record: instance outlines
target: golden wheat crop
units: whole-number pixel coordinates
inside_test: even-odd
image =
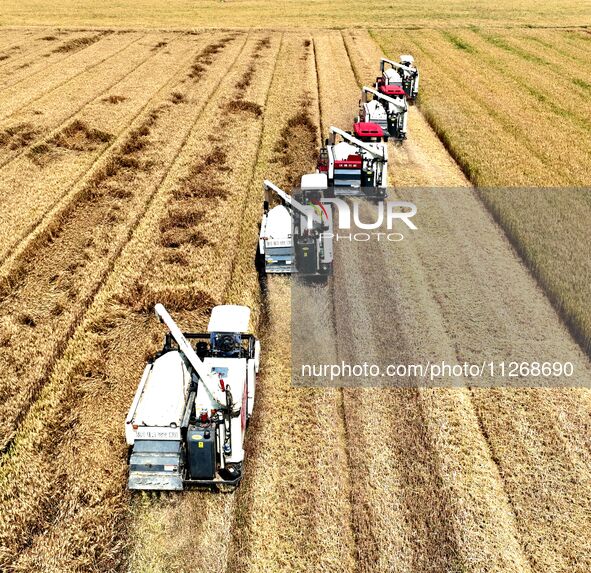
[[[13,31],[0,34],[0,55],[22,43],[21,63],[29,62],[13,85],[3,66],[16,71],[16,55],[0,62],[0,101],[8,106],[0,125],[0,163],[4,160],[1,205],[10,217],[0,222],[0,417],[0,567],[9,571],[260,572],[490,571],[497,573],[588,572],[591,484],[588,389],[355,388],[313,387],[292,384],[291,353],[313,348],[319,361],[334,363],[340,360],[412,362],[435,357],[453,361],[542,356],[573,361],[579,384],[591,384],[590,364],[458,166],[476,183],[541,182],[551,173],[566,180],[587,152],[585,93],[584,32],[525,31],[485,33],[481,30],[371,32],[351,30],[171,32]],[[128,494],[123,421],[146,359],[159,348],[163,332],[151,310],[156,301],[164,303],[185,330],[203,330],[214,303],[248,304],[264,351],[255,411],[248,433],[245,478],[236,493]],[[420,233],[409,241],[337,247],[334,276],[326,286],[305,287],[287,277],[260,278],[254,265],[265,177],[289,190],[315,163],[318,146],[330,124],[349,129],[357,111],[360,85],[374,81],[382,47],[391,55],[413,52],[424,76],[420,106],[411,108],[408,142],[390,149],[393,193],[420,205]],[[586,263],[573,255],[572,243],[584,245],[587,201],[582,195],[522,195],[481,190],[485,203],[542,278],[561,256],[571,275],[561,295],[582,309]],[[579,215],[566,246],[545,239],[541,224],[558,236],[565,230],[550,214],[568,200]],[[202,2],[200,16],[211,27],[230,9],[242,23],[255,19],[250,5],[228,1],[224,7]],[[328,9],[303,17],[304,4],[288,3],[281,19],[296,13],[299,26],[321,21],[336,26],[351,16]],[[546,75],[563,57],[574,62],[556,91]],[[309,327],[308,339],[292,331],[292,310]],[[541,137],[558,115],[565,120],[565,132]],[[469,15],[470,23],[498,15],[477,5]],[[376,2],[363,18],[375,21],[380,8]],[[439,19],[457,18],[456,8],[446,8]],[[517,8],[504,17],[517,22],[524,16]],[[579,19],[580,9],[566,2],[570,17]],[[581,142],[568,156],[567,136]],[[374,207],[365,203],[361,214],[371,219]],[[397,27],[411,15],[398,9]],[[515,114],[515,122],[501,116],[500,108]],[[457,188],[419,190],[419,185]],[[542,283],[553,294],[558,283]]]
[[[389,28],[463,26],[485,25],[492,26],[579,26],[588,24],[588,5],[570,0],[558,0],[550,5],[532,0],[502,1],[492,5],[485,0],[477,0],[472,3],[419,0],[410,4],[394,4],[386,0],[374,0],[365,3],[361,10],[358,3],[348,0],[337,2],[302,0],[290,0],[281,4],[259,0],[204,0],[194,3],[183,0],[170,0],[165,3],[154,0],[143,0],[140,11],[132,1],[106,0],[99,5],[81,6],[69,0],[53,0],[41,6],[33,0],[6,0],[3,5],[3,25],[93,26],[124,27],[222,27],[232,26],[280,28],[287,29],[302,28],[385,27]]]
[[[583,246],[591,240],[586,222],[590,207],[585,186],[590,178],[588,158],[591,145],[584,73],[564,64],[565,85],[554,87],[558,80],[554,75],[557,60],[544,54],[536,55],[515,42],[511,33],[444,32],[413,32],[395,43],[380,33],[374,34],[386,51],[394,53],[412,46],[423,62],[428,77],[421,99],[421,109],[472,182],[482,187],[481,195],[583,345],[588,348],[591,340],[591,315],[586,302],[589,296],[589,259]],[[559,39],[558,50],[569,51],[568,46],[573,41],[582,47],[587,41],[567,31],[552,34]],[[528,189],[512,192],[491,187],[567,187],[563,190]],[[536,38],[536,34],[529,32],[524,38]],[[542,42],[546,42],[546,33],[541,33]]]

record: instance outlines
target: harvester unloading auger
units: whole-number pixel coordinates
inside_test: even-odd
[[[359,115],[356,123],[371,123],[379,126],[393,138],[398,141],[406,140],[408,113],[408,106],[404,94],[400,94],[395,96],[388,96],[370,87],[363,87]]]
[[[299,276],[325,278],[331,273],[333,258],[332,229],[332,214],[331,205],[322,203],[327,184],[327,176],[321,172],[303,175],[300,188],[294,195],[290,195],[266,179],[263,184],[265,194],[264,209],[259,238],[259,257],[265,273],[282,273],[286,274],[297,273]],[[281,203],[270,209],[271,194],[277,195]]]
[[[126,440],[130,450],[128,488],[134,490],[181,490],[193,486],[214,486],[223,491],[235,488],[241,480],[246,426],[254,407],[256,376],[259,370],[260,344],[253,335],[247,334],[251,310],[243,306],[228,305],[216,306],[212,310],[207,333],[182,333],[164,307],[157,303],[155,310],[158,317],[169,329],[163,348],[146,366],[125,423]]]
[[[318,164],[318,171],[327,175],[328,190],[326,195],[357,197],[372,199],[382,199],[387,197],[388,175],[388,150],[387,143],[382,141],[384,134],[381,128],[375,124],[357,123],[353,127],[358,138],[347,132],[335,127],[330,127],[330,135],[320,153]]]
[[[418,96],[419,86],[419,72],[414,63],[414,59],[411,55],[405,54],[400,56],[400,63],[383,57],[380,62],[380,67],[381,75],[376,80],[376,89],[385,95],[391,96],[400,93],[401,88],[410,102],[414,102]]]

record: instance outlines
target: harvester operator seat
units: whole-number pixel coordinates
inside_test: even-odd
[[[241,356],[242,352],[241,335],[234,333],[219,333],[213,332],[210,337],[212,355],[217,357],[236,358]]]

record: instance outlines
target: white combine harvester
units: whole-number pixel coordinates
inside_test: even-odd
[[[330,127],[330,135],[320,153],[318,164],[318,171],[327,175],[328,193],[337,196],[361,197],[371,199],[382,199],[387,196],[388,176],[388,148],[386,143],[380,140],[383,135],[383,130],[375,124],[359,123],[353,127],[359,135],[364,132],[370,133],[369,126],[374,133],[374,137],[365,137],[361,139],[347,132],[335,127]]]
[[[408,100],[414,102],[418,96],[419,84],[419,72],[414,63],[414,58],[410,55],[400,55],[400,62],[395,62],[386,58],[382,58],[380,64],[381,75],[377,78],[375,88],[385,95],[390,96],[399,94],[402,89]]]
[[[400,94],[396,96],[387,96],[370,87],[362,87],[362,97],[360,103],[360,112],[356,122],[375,124],[381,127],[383,131],[387,133],[393,138],[398,141],[406,140],[408,115],[408,106],[404,94]]]
[[[145,368],[125,423],[126,440],[130,448],[128,488],[134,490],[182,490],[191,486],[214,486],[223,491],[233,490],[241,480],[246,426],[254,407],[256,375],[259,369],[260,345],[253,335],[247,334],[251,312],[247,307],[230,305],[216,306],[212,310],[207,333],[182,333],[163,306],[157,303],[155,310],[158,317],[169,329],[162,351]]]
[[[265,194],[264,209],[259,238],[259,262],[265,273],[280,273],[289,274],[294,273],[307,278],[325,278],[331,273],[333,258],[332,227],[332,213],[331,206],[321,202],[327,187],[327,176],[322,173],[305,174],[301,180],[301,188],[292,196],[285,192],[268,180],[263,183]],[[281,203],[270,209],[271,194],[277,195]]]

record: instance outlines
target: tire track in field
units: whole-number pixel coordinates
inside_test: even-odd
[[[429,570],[429,561],[421,561],[430,551],[440,567],[457,567],[463,560],[457,531],[453,525],[457,511],[455,500],[446,496],[440,476],[439,464],[431,466],[437,458],[437,451],[432,444],[432,430],[425,415],[418,415],[422,410],[420,393],[406,390],[362,390],[345,390],[345,404],[349,403],[349,425],[354,420],[360,393],[365,394],[365,401],[369,404],[368,411],[381,410],[384,418],[388,419],[388,412],[394,411],[406,414],[406,423],[393,432],[394,439],[390,442],[392,450],[398,452],[397,458],[403,461],[398,467],[402,473],[397,475],[390,462],[377,456],[374,462],[377,467],[367,469],[369,482],[389,483],[386,489],[398,493],[398,502],[394,501],[389,510],[409,514],[414,521],[413,527],[405,532],[404,528],[395,535],[388,535],[387,525],[379,526],[381,514],[373,514],[359,521],[358,527],[361,543],[365,545],[363,563],[372,563],[374,559],[380,559],[377,570],[395,566],[385,556],[400,552],[402,556],[396,567],[404,568],[403,562],[408,561],[409,567]],[[340,283],[345,292],[335,294],[335,300],[342,304],[342,312],[336,311],[336,320],[341,322],[339,333],[339,342],[353,340],[353,335],[342,335],[340,331],[346,331],[347,313],[353,313],[354,320],[369,330],[363,336],[371,340],[384,338],[385,333],[372,333],[373,321],[368,318],[373,314],[362,309],[373,296],[369,291],[363,296],[361,292],[355,293],[357,277],[373,276],[371,267],[360,271],[353,266],[346,274],[352,284]],[[429,515],[419,510],[428,500],[441,504],[435,515]],[[365,349],[357,356],[359,364],[366,361],[373,351],[375,356],[384,358],[384,351]],[[385,294],[398,279],[391,277],[382,287],[373,285],[372,289]],[[423,472],[416,472],[415,465],[405,463],[408,459],[422,460]],[[386,404],[394,400],[396,405],[379,410],[380,400],[376,395],[382,394]],[[360,501],[368,495],[368,491],[360,487],[357,496]],[[410,537],[414,542],[394,546],[388,545]],[[360,503],[355,507],[380,507],[377,501],[373,503]],[[409,427],[414,428],[415,440],[406,440]],[[366,445],[379,441],[379,435],[367,438]],[[429,487],[425,479],[420,477],[424,473],[434,480]],[[381,257],[377,257],[376,268],[387,268],[388,263],[378,264]],[[362,456],[364,448],[356,449],[357,457]],[[504,563],[504,557],[496,556],[497,563]],[[345,296],[347,286],[352,294]],[[389,422],[392,428],[397,428],[396,423]],[[384,476],[380,476],[378,468],[382,469]],[[353,483],[366,480],[353,479]],[[371,282],[380,283],[377,277]],[[432,548],[423,552],[422,547]],[[359,261],[364,261],[364,257],[360,255]],[[427,496],[421,500],[417,495]],[[440,491],[439,495],[430,493]],[[402,524],[406,519],[399,519]]]
[[[134,106],[129,116],[125,116],[125,127],[115,126],[116,136],[108,143],[104,143],[86,153],[64,153],[50,157],[51,163],[45,168],[38,168],[44,177],[28,181],[34,188],[27,193],[35,200],[36,204],[30,199],[28,203],[23,203],[25,212],[20,214],[21,220],[24,224],[26,218],[34,220],[22,234],[22,240],[14,242],[11,249],[4,246],[5,259],[0,268],[0,292],[12,288],[13,281],[19,278],[18,269],[21,263],[40,241],[44,241],[59,226],[59,222],[79,195],[92,181],[98,170],[104,167],[114,146],[120,141],[121,137],[127,137],[133,128],[133,122],[150,107],[154,98],[159,97],[160,92],[174,86],[179,75],[190,60],[190,55],[175,66],[176,70],[166,76],[166,82],[153,92],[149,99],[139,100],[139,104],[132,99],[129,104]],[[107,117],[107,110],[99,100],[97,110],[101,111],[104,121],[116,121],[118,116],[114,114]],[[61,166],[62,179],[60,187],[56,186],[56,170]],[[53,199],[47,194],[47,190],[60,192],[61,186],[66,187],[64,191]],[[17,219],[18,212],[12,212],[14,227]],[[147,74],[140,80],[145,83],[151,76]],[[23,196],[27,195],[21,182],[20,191]],[[122,82],[129,82],[129,75]],[[31,165],[32,161],[27,158],[27,164]],[[17,168],[16,179],[21,171]],[[145,98],[145,94],[140,94],[140,98]],[[52,171],[48,171],[49,166],[53,167]]]
[[[209,100],[212,93],[203,93],[200,84],[189,83],[181,93],[177,85],[169,87],[171,93],[161,93],[159,105],[155,96],[150,112],[143,113],[129,135],[118,145],[109,164],[83,189],[79,198],[72,203],[47,242],[38,244],[26,259],[18,274],[26,278],[11,289],[10,296],[0,302],[1,314],[14,319],[3,321],[4,343],[12,352],[0,353],[0,395],[3,403],[0,407],[0,442],[3,451],[10,446],[13,436],[43,387],[44,378],[60,355],[116,261],[174,164],[174,159],[186,141],[191,126],[199,120],[204,106],[193,102]],[[209,84],[212,73],[218,77],[228,72],[226,67],[219,70],[210,70],[202,79]],[[178,104],[170,103],[172,92],[182,94],[185,102]],[[46,352],[37,354],[31,350],[40,347],[42,341]],[[189,117],[189,125],[183,124],[185,114]],[[210,45],[195,50],[200,53]],[[226,56],[216,68],[225,63]],[[175,135],[167,137],[167,131]]]

